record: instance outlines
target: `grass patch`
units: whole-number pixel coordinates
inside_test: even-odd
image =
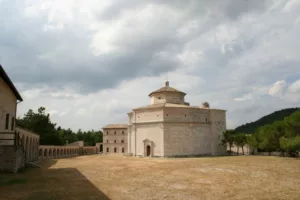
[[[7,186],[19,184],[24,184],[28,182],[28,180],[24,178],[20,178],[8,179],[6,180],[1,178],[0,182],[0,186]]]

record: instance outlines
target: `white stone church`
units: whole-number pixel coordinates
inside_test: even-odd
[[[165,157],[180,156],[222,155],[226,153],[226,148],[220,145],[222,134],[226,129],[226,110],[216,109],[210,108],[208,103],[204,103],[201,107],[191,106],[185,102],[185,93],[169,86],[169,82],[165,82],[165,86],[149,94],[151,101],[150,105],[143,107],[133,109],[128,115],[129,119],[128,130],[127,150],[128,154],[135,156]]]

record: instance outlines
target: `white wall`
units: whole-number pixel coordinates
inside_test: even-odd
[[[163,128],[162,123],[157,123],[153,124],[141,124],[137,125],[136,130],[136,152],[137,156],[144,156],[144,144],[143,140],[147,139],[153,142],[154,142],[153,152],[153,156],[164,156],[163,139]],[[135,144],[135,141],[133,141],[133,144]]]

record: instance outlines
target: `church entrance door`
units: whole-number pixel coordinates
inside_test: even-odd
[[[151,152],[151,148],[150,145],[147,145],[146,151],[147,149],[146,156],[150,156]]]

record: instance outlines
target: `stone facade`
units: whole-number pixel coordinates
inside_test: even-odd
[[[11,133],[15,131],[15,123],[17,108],[17,98],[14,93],[6,82],[3,77],[0,77],[0,132],[4,132],[8,133],[11,132]],[[3,141],[3,140],[0,142],[4,142],[7,144],[13,145],[13,141]],[[0,140],[5,138],[2,138],[6,136],[1,137],[1,134],[0,136]]]
[[[155,91],[150,94],[150,105],[144,107],[133,109],[128,115],[129,120],[128,133],[128,153],[134,156],[147,156],[162,157],[185,156],[212,155],[222,155],[226,153],[226,147],[221,146],[222,134],[226,129],[226,111],[219,109],[210,109],[208,103],[203,104],[201,107],[191,106],[186,102],[184,98],[186,94],[174,88],[170,87],[167,81],[165,86]]]
[[[110,124],[104,127],[103,128],[103,152],[106,153],[120,153],[125,154],[127,151],[128,128],[128,125],[126,124]]]
[[[22,146],[25,152],[26,160],[28,162],[33,162],[38,160],[39,145],[40,137],[39,135],[27,130],[26,130],[22,128],[16,127],[16,132],[20,140],[21,145],[19,146]]]
[[[21,168],[25,166],[26,158],[26,153],[24,149],[20,140],[20,136],[15,129],[16,125],[15,120],[16,119],[17,105],[18,101],[22,101],[22,98],[18,92],[8,76],[0,64],[0,171],[4,171],[15,172]]]

